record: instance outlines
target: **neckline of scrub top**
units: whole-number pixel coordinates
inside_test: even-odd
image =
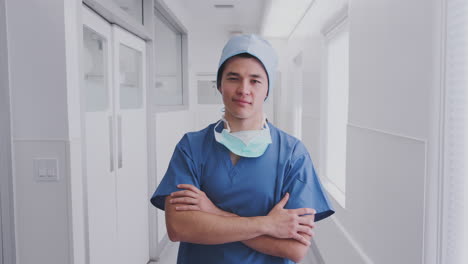
[[[232,163],[230,155],[231,152],[227,147],[220,143],[216,141],[214,135],[214,131],[212,132],[213,139],[218,146],[222,153],[222,158],[225,165],[228,171],[228,174],[231,179],[238,173],[239,169],[243,167],[243,163],[245,162],[246,157],[239,156],[239,159],[235,165]],[[224,128],[223,126],[219,126],[215,128],[217,132],[221,132]],[[217,122],[222,121],[221,119]]]

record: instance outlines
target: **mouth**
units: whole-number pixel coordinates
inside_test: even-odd
[[[250,105],[253,103],[240,99],[233,99],[234,102],[242,105]]]

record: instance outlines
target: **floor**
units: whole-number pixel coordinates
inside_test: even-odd
[[[169,242],[167,246],[163,251],[158,262],[155,263],[162,264],[175,264],[177,259],[177,255],[179,244],[180,243],[177,243]],[[304,264],[309,263],[307,264],[313,263],[310,261],[311,257],[309,256],[311,253],[310,249],[308,254],[309,255],[304,258],[303,262],[299,263],[300,264]]]
[[[175,264],[177,259],[177,255],[179,244],[180,243],[169,242],[168,244],[161,254],[159,261],[156,262],[159,264]]]

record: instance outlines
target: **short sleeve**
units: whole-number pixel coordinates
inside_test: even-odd
[[[319,179],[316,174],[312,162],[308,153],[300,155],[297,159],[291,161],[290,169],[285,177],[285,181],[282,192],[282,196],[287,192],[291,195],[285,207],[286,209],[308,208],[312,208],[316,210],[315,221],[319,221],[334,214],[334,211],[322,186]]]
[[[179,184],[191,184],[200,189],[199,179],[198,181],[196,166],[190,154],[186,136],[177,144],[167,170],[163,178],[154,193],[151,199],[151,203],[156,207],[164,211],[165,197],[176,191],[181,191],[177,186]]]

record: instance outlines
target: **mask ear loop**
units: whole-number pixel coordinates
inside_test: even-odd
[[[230,132],[231,131],[230,128],[228,121],[226,120],[224,114],[223,114],[221,118],[222,121],[224,121],[227,127],[227,132]]]
[[[231,132],[231,130],[228,122],[225,118],[225,117],[224,113],[221,118],[221,121],[224,121],[226,125],[227,129],[226,128],[227,132]],[[268,125],[266,121],[266,114],[263,114],[263,118],[262,127],[264,129],[269,129]],[[219,121],[218,123],[215,127],[215,128],[219,125]]]

